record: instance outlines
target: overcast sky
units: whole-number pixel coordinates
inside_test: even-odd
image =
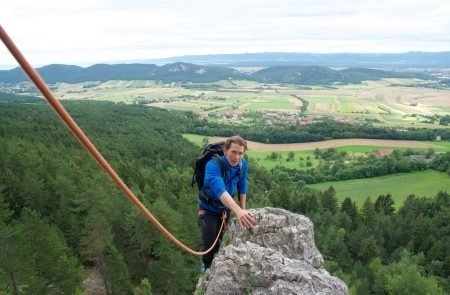
[[[317,53],[356,52],[450,51],[450,0],[444,0],[269,0],[91,0],[0,0],[0,23],[32,65],[37,66],[54,63],[87,65],[99,62],[111,62],[125,60],[147,59],[186,55],[256,52],[313,52]],[[0,49],[0,67],[17,66],[2,43]]]

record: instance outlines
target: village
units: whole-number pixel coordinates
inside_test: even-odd
[[[257,110],[255,111],[233,111],[220,113],[215,115],[219,121],[234,124],[239,124],[248,117],[253,114],[255,114],[263,119],[263,123],[270,125],[276,124],[293,125],[304,125],[321,122],[325,119],[323,118],[333,119],[337,122],[343,122],[347,123],[354,124],[364,121],[364,118],[360,119],[354,117],[338,116],[328,116],[312,114],[305,114],[298,112],[273,111],[265,110]],[[204,113],[202,117],[207,118],[211,115],[205,114]]]

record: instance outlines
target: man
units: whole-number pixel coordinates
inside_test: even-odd
[[[208,250],[214,242],[220,229],[222,213],[226,212],[228,217],[231,209],[240,223],[241,228],[251,229],[255,223],[254,217],[246,210],[247,181],[248,171],[247,163],[243,157],[247,148],[247,143],[241,136],[232,136],[226,140],[224,147],[224,154],[220,159],[226,169],[225,178],[223,178],[222,171],[216,159],[212,158],[206,165],[205,172],[204,186],[201,193],[206,197],[200,198],[199,203],[200,208],[199,215],[201,227],[203,244],[203,251]],[[209,268],[215,255],[218,251],[220,244],[219,241],[212,251],[203,256],[203,266],[205,270]],[[239,194],[240,207],[232,198],[237,188]]]

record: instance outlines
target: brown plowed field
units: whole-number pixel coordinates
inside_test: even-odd
[[[440,148],[440,146],[430,144],[418,141],[406,140],[393,140],[371,139],[337,139],[333,140],[316,142],[297,143],[285,144],[267,144],[251,141],[247,141],[249,150],[266,152],[277,151],[290,151],[309,150],[313,150],[316,148],[322,149],[326,148],[348,146],[372,146],[395,147],[418,148]],[[225,137],[209,137],[209,143],[225,140]]]

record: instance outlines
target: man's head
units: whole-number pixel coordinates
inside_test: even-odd
[[[244,156],[247,148],[247,143],[242,137],[238,136],[232,136],[226,140],[224,147],[224,153],[229,164],[233,167],[239,164],[239,163]]]

